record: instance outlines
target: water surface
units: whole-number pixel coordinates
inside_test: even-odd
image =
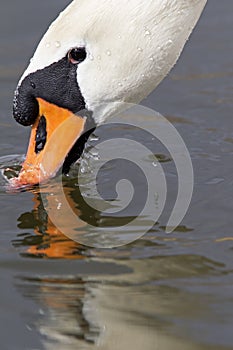
[[[110,250],[83,247],[63,236],[50,221],[44,208],[38,190],[10,194],[1,189],[0,231],[1,321],[1,350],[42,349],[149,349],[191,349],[196,350],[217,349],[226,350],[232,348],[233,310],[233,233],[232,199],[233,195],[232,164],[233,149],[232,98],[233,55],[232,28],[233,3],[228,0],[211,0],[181,59],[169,76],[143,103],[169,118],[185,140],[193,161],[195,176],[194,196],[188,213],[182,223],[173,234],[167,235],[164,230],[176,197],[176,179],[174,167],[164,149],[155,149],[153,153],[162,154],[161,160],[168,159],[163,164],[169,182],[169,199],[163,214],[159,221],[147,235],[132,244]],[[0,122],[1,129],[0,157],[25,154],[29,130],[16,124],[11,116],[11,109],[13,92],[18,80],[47,25],[69,1],[44,2],[21,0],[19,4],[9,1],[2,6],[0,16],[1,43],[0,48]],[[79,192],[77,188],[74,196],[82,217],[89,215],[81,205]],[[101,219],[92,212],[95,221]]]

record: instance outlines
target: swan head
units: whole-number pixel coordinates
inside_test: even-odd
[[[85,124],[90,117],[97,125],[121,108],[124,103],[138,103],[150,93],[164,78],[176,62],[187,40],[198,20],[207,0],[126,0],[119,2],[112,0],[74,0],[58,17],[51,25],[39,44],[27,68],[22,76],[16,89],[13,108],[13,113],[16,120],[23,125],[33,125],[35,130],[33,138],[38,137],[37,133],[40,125],[39,134],[43,134],[42,125],[46,123],[49,113],[53,124],[59,119],[59,109],[65,113],[76,115],[80,122],[80,131],[76,134],[81,135],[85,129]],[[29,148],[34,148],[31,152],[37,159],[39,154],[44,151],[44,144],[38,146],[42,147],[35,150],[35,139],[31,139],[32,143]],[[62,147],[62,140],[58,140],[57,147]],[[72,147],[74,142],[73,137],[67,150]],[[41,120],[43,110],[45,121]],[[57,169],[53,169],[51,175],[55,173]],[[44,138],[39,136],[39,143]],[[70,128],[67,123],[66,131]]]

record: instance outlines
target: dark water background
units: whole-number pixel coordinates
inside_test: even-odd
[[[233,344],[233,217],[232,213],[233,183],[232,171],[233,147],[232,98],[233,57],[232,24],[233,2],[228,0],[210,0],[200,22],[176,67],[155,92],[142,103],[158,111],[171,120],[186,142],[193,161],[195,176],[194,196],[189,211],[180,227],[168,237],[163,230],[172,206],[168,204],[159,222],[144,238],[130,245],[108,251],[83,247],[68,240],[49,223],[36,191],[13,194],[0,193],[1,204],[0,209],[0,273],[1,289],[0,337],[2,350],[45,349],[136,349],[196,349],[231,349]],[[12,154],[24,154],[29,130],[16,124],[11,116],[12,97],[15,86],[41,36],[50,22],[69,1],[48,1],[22,0],[17,3],[11,0],[1,5],[0,18],[0,157]],[[167,164],[167,176],[172,178],[174,171]],[[170,194],[171,204],[176,195],[171,188]]]

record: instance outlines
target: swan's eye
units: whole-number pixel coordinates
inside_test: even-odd
[[[82,62],[86,59],[87,55],[86,50],[83,46],[83,48],[75,48],[71,49],[68,53],[68,57],[69,61],[73,64],[78,64]]]

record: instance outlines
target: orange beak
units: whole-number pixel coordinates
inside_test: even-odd
[[[86,118],[80,117],[74,114],[66,109],[58,107],[55,105],[47,102],[41,98],[37,98],[39,106],[39,114],[37,119],[32,127],[30,139],[27,154],[18,178],[13,178],[11,184],[14,187],[19,187],[27,185],[34,185],[45,181],[54,176],[57,172],[63,163],[65,158],[78,138],[80,137],[84,129]],[[46,142],[43,149],[39,153],[36,149],[36,137],[39,124],[42,117],[44,117],[46,121]]]

